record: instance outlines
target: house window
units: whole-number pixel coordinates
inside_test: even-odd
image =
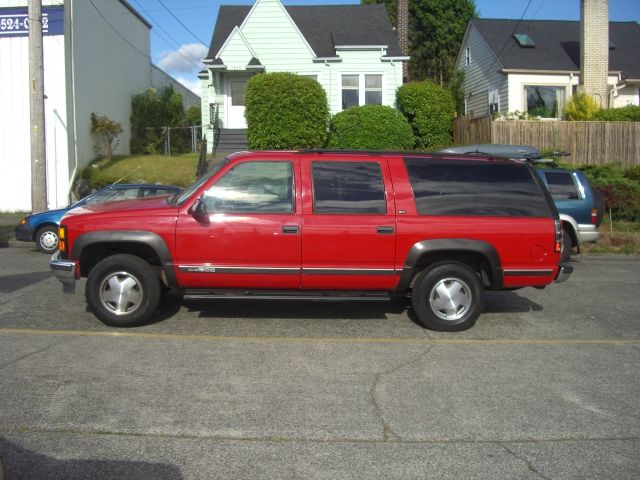
[[[344,110],[353,106],[359,106],[359,75],[342,75],[342,109]]]
[[[492,114],[496,113],[500,111],[500,101],[499,92],[498,88],[493,90],[489,90],[488,95],[489,114],[494,115]]]
[[[470,64],[470,48],[468,47],[466,48],[465,49],[465,66],[469,66]]]
[[[365,75],[365,104],[370,105],[382,105],[382,75]]]
[[[526,107],[527,113],[531,116],[537,116],[543,118],[561,118],[563,114],[564,110],[566,94],[566,88],[563,86],[550,86],[528,85],[524,87],[526,99]]]

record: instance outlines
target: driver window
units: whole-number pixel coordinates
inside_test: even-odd
[[[229,171],[214,185],[204,193],[203,200],[208,213],[290,213],[294,212],[293,203],[293,179],[292,166],[290,162],[275,161],[243,162]]]

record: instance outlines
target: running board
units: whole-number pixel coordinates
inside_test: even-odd
[[[245,290],[221,290],[199,289],[185,289],[183,297],[188,300],[209,300],[214,299],[237,300],[302,300],[325,301],[390,301],[390,296],[388,292],[356,291],[285,291],[255,290],[251,291]]]

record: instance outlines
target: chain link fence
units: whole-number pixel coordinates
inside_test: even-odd
[[[144,128],[144,136],[136,140],[137,145],[131,149],[139,153],[161,153],[168,156],[181,154],[191,152],[198,152],[203,130],[201,126],[195,126],[177,127],[150,127]]]

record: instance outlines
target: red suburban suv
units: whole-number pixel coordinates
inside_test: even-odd
[[[180,195],[85,206],[71,210],[60,222],[60,251],[50,260],[51,267],[68,292],[74,292],[77,278],[88,277],[85,290],[87,300],[95,315],[108,325],[125,327],[145,323],[156,313],[164,286],[179,289],[185,298],[363,300],[410,296],[415,314],[424,327],[448,332],[472,327],[483,308],[485,290],[515,289],[526,286],[541,287],[567,279],[573,267],[559,262],[563,233],[552,198],[534,170],[527,164],[498,157],[439,154],[310,150],[296,152],[245,152],[231,155]]]

